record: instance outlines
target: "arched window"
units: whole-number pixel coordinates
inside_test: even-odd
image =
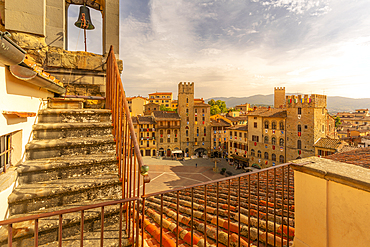
[[[160,138],[160,143],[163,143],[163,138]]]
[[[163,134],[163,130],[160,130],[160,134],[162,135]]]
[[[251,149],[251,156],[255,156],[255,150],[253,149]]]
[[[190,131],[186,130],[186,136],[188,136],[189,132]]]
[[[170,130],[167,130],[167,134],[170,134]]]
[[[265,121],[264,125],[266,130],[267,129],[269,128],[269,122],[267,121]]]
[[[297,143],[297,149],[301,149],[302,146],[301,141],[302,140],[298,140]]]
[[[272,145],[276,145],[276,138],[274,137],[271,138],[271,143]]]
[[[269,155],[266,151],[264,154],[264,159],[269,159]]]
[[[188,98],[186,98],[186,103],[188,103]]]
[[[276,155],[274,154],[273,153],[271,157],[273,161],[276,161]]]
[[[280,130],[284,130],[284,123],[282,122],[279,123],[280,129]]]
[[[284,146],[284,139],[282,138],[279,139],[279,144],[280,146]]]
[[[264,143],[268,143],[269,139],[268,136],[265,136],[264,139]]]
[[[282,155],[279,156],[279,161],[280,163],[284,163],[284,156]]]
[[[257,155],[258,158],[261,158],[262,154],[260,150],[258,150]]]
[[[274,121],[271,123],[272,129],[276,129],[276,122]]]
[[[300,124],[296,127],[298,128],[298,132],[301,132],[302,128],[301,130],[301,125]]]

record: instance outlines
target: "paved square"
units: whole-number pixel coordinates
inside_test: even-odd
[[[175,188],[179,188],[213,180],[223,178],[226,176],[214,172],[213,169],[215,164],[213,159],[204,159],[200,158],[191,160],[180,161],[170,160],[162,160],[150,157],[143,157],[144,164],[149,166],[149,175],[151,179],[150,183],[146,185],[146,194],[167,190]],[[243,170],[235,170],[234,167],[229,165],[225,159],[217,159],[217,167],[220,169],[225,168],[234,175],[244,172]]]

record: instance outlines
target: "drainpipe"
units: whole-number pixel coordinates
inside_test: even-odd
[[[9,38],[10,34],[9,32],[1,32],[0,30],[0,63],[8,66],[13,65],[19,64],[23,62],[25,57],[26,52],[15,43]]]

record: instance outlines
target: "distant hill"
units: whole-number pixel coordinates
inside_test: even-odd
[[[328,96],[328,104],[327,109],[328,107],[329,112],[333,113],[345,111],[350,113],[356,109],[366,108],[364,109],[370,108],[370,98],[366,98],[358,99],[344,97],[336,96]],[[207,102],[212,99],[225,101],[227,107],[234,107],[238,105],[246,103],[258,105],[269,105],[273,106],[274,99],[273,94],[268,95],[255,95],[247,97],[217,97],[211,98],[204,100]]]

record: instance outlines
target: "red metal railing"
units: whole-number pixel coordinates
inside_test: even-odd
[[[101,213],[97,218],[100,222],[100,246],[104,246],[104,241],[112,240],[111,233],[104,235],[104,209],[115,205],[120,207],[116,211],[119,215],[119,235],[115,240],[121,247],[123,230],[128,235],[129,239],[134,246],[147,246],[158,245],[166,247],[189,246],[197,245],[204,246],[206,241],[209,245],[222,246],[274,246],[283,247],[292,244],[294,233],[294,189],[293,172],[288,163],[265,169],[186,187],[144,195],[140,198],[136,197],[47,213],[25,217],[1,221],[0,226],[8,225],[8,246],[12,246],[13,232],[17,233],[22,225],[15,226],[13,231],[13,224],[28,221],[34,221],[34,245],[38,246],[39,220],[47,217],[58,216],[59,222],[55,229],[58,245],[62,246],[63,241],[68,241],[63,233],[64,218],[68,221],[66,214],[81,212],[80,232],[75,239],[80,242],[81,247],[84,243],[84,224],[85,212],[95,208],[101,208]],[[20,237],[16,236],[18,242]],[[67,233],[71,231],[67,229]]]
[[[57,239],[58,244],[57,245],[61,247],[63,242],[63,220],[65,215],[80,212],[81,216],[80,225],[80,247],[84,245],[85,220],[85,212],[97,208],[101,208],[100,217],[100,246],[104,246],[104,225],[105,218],[104,211],[107,207],[119,205],[119,219],[117,223],[118,225],[118,245],[122,247],[122,238],[123,230],[125,230],[123,225],[124,219],[123,213],[125,212],[125,208],[127,208],[127,204],[131,204],[137,202],[140,198],[134,197],[131,198],[114,201],[105,202],[97,204],[78,207],[63,210],[17,218],[0,221],[0,226],[7,226],[8,234],[8,246],[12,246],[13,242],[13,238],[18,232],[22,228],[22,224],[14,228],[14,224],[30,221],[34,221],[34,229],[30,229],[27,231],[33,232],[34,246],[39,246],[39,220],[44,219],[51,222],[53,216],[58,216]],[[135,220],[133,222],[135,227],[132,228],[132,232],[126,225],[126,234],[134,241],[139,242],[139,210],[136,210],[136,215],[133,215]],[[22,246],[22,239],[20,244],[19,242],[16,246]],[[50,228],[49,231],[54,230]]]
[[[145,194],[145,184],[150,181],[149,176],[143,171],[144,165],[136,135],[135,134],[133,123],[131,118],[128,104],[122,82],[120,77],[120,73],[112,46],[111,47],[107,59],[106,93],[106,108],[112,110],[113,134],[116,144],[116,151],[118,162],[118,166],[119,176],[122,182],[122,199],[129,198],[134,196],[138,197]],[[141,182],[141,175],[143,175],[143,182]],[[142,184],[142,193],[140,193],[140,188]]]
[[[142,215],[146,215],[141,225],[141,232],[145,231],[149,234],[148,241],[167,247],[176,246],[185,243],[191,246],[200,244],[205,247],[204,242],[217,246],[219,244],[227,246],[289,246],[292,242],[294,235],[294,200],[293,173],[288,163],[258,171],[181,188],[149,194],[142,197]],[[146,240],[142,238],[142,247]]]

